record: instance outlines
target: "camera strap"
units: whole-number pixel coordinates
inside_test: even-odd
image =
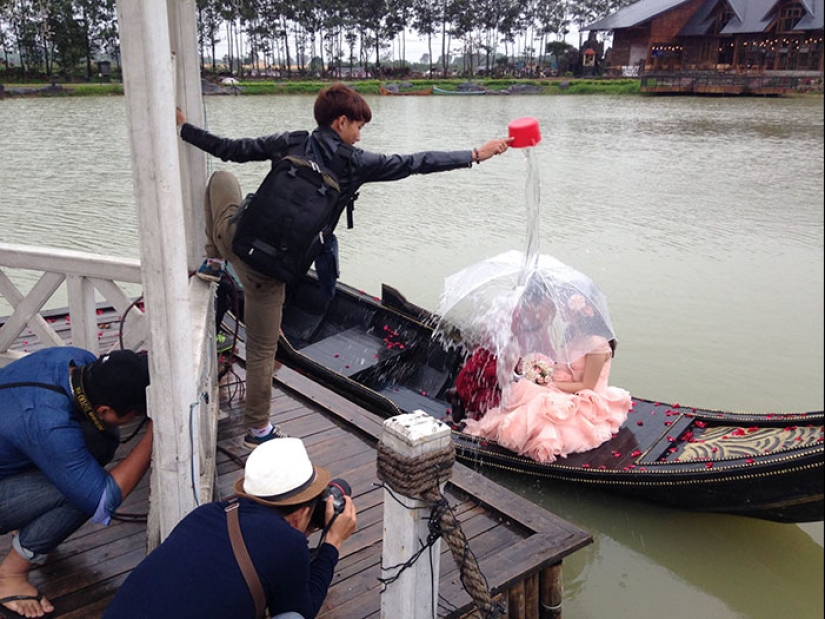
[[[266,605],[266,599],[258,573],[254,566],[243,538],[239,523],[238,509],[239,505],[236,501],[232,501],[225,509],[230,540],[235,557],[254,600],[256,619],[263,618]]]
[[[325,542],[326,536],[329,529],[338,516],[340,512],[334,512],[332,517],[328,523],[323,527],[318,543],[315,548],[310,551],[310,558],[311,562],[316,559],[321,547]]]

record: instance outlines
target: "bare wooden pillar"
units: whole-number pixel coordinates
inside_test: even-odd
[[[540,581],[540,619],[561,619],[562,613],[563,590],[562,567],[561,562],[547,568],[541,572]]]
[[[525,579],[525,619],[540,619],[540,602],[539,577],[539,573],[533,573]]]
[[[508,619],[526,619],[525,608],[525,582],[522,580],[512,585],[508,592],[508,602],[507,606],[508,612]]]

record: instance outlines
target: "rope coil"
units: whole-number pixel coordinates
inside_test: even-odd
[[[395,492],[411,498],[419,498],[426,501],[438,500],[433,495],[434,490],[440,496],[439,485],[449,480],[452,475],[452,467],[455,461],[455,451],[454,446],[451,442],[446,448],[430,452],[421,456],[413,457],[405,457],[394,451],[382,442],[379,442],[377,452],[377,474],[379,479],[391,487]]]
[[[396,580],[404,569],[409,567],[441,537],[445,540],[458,567],[462,584],[485,619],[497,619],[505,610],[499,603],[494,601],[485,577],[481,572],[476,558],[469,546],[468,541],[452,508],[441,492],[440,485],[450,479],[455,458],[455,449],[452,443],[446,448],[415,457],[405,457],[395,452],[383,443],[379,442],[377,452],[377,476],[390,490],[410,498],[422,500],[430,505],[431,513],[427,542],[405,563],[388,569],[400,568],[392,578],[379,579],[384,586]]]

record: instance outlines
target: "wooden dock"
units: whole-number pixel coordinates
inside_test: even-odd
[[[677,95],[739,95],[762,96],[781,96],[798,92],[800,86],[810,82],[810,77],[778,72],[760,73],[739,73],[728,71],[660,71],[643,73],[640,82],[640,92],[648,94]]]
[[[286,433],[303,439],[313,461],[351,484],[358,513],[358,530],[344,545],[333,583],[319,617],[326,619],[359,619],[379,616],[384,493],[376,473],[376,446],[382,430],[382,420],[285,366],[277,369],[270,416]],[[492,592],[509,609],[503,617],[532,619],[560,617],[562,559],[593,541],[590,534],[527,501],[458,463],[444,491]],[[31,579],[56,606],[52,617],[87,619],[100,618],[118,587],[146,553],[146,517],[149,499],[149,474],[118,510],[121,517],[107,527],[87,523],[52,554],[45,565],[31,573]],[[218,436],[217,487],[220,498],[229,498],[249,451],[242,446],[243,370],[237,367],[238,375],[229,374],[221,389],[221,414]],[[446,543],[442,543],[439,593],[441,617],[474,617],[472,600],[461,584],[458,568]],[[8,552],[11,536],[0,537],[0,552]],[[120,459],[136,440],[121,447]],[[15,617],[14,613],[0,609],[0,617]]]

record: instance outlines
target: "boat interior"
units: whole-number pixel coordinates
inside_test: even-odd
[[[323,295],[313,278],[306,278],[290,290],[284,307],[283,330],[289,345],[307,359],[348,378],[390,401],[403,412],[420,409],[441,420],[450,412],[444,393],[451,385],[464,357],[464,349],[460,347],[445,348],[432,339],[432,327],[403,315],[355,290],[348,294],[346,286],[339,285],[339,291],[330,304]],[[397,410],[389,409],[387,414],[397,414]]]

